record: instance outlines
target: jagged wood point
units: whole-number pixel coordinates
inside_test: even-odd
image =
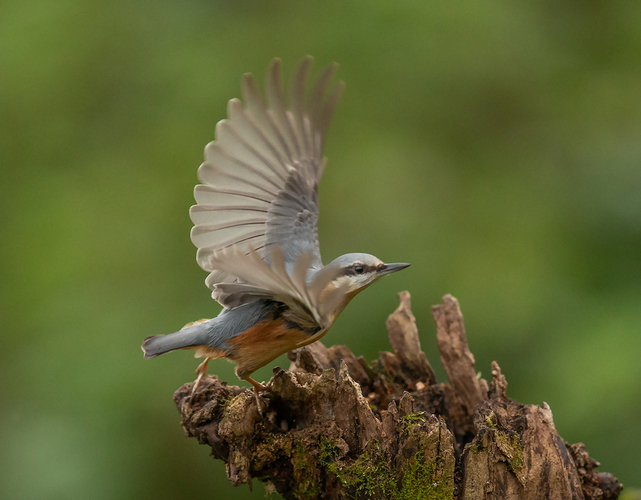
[[[325,347],[320,341],[289,353],[290,369],[274,369],[273,390],[256,398],[252,391],[222,382],[214,374],[205,378],[191,400],[192,383],[184,384],[174,395],[186,435],[211,448],[213,456],[225,462],[228,479],[235,485],[250,483],[253,478],[265,483],[268,492],[277,492],[287,499],[478,499],[616,499],[623,487],[612,474],[594,470],[600,464],[590,457],[582,443],[569,445],[557,434],[549,405],[522,405],[506,396],[507,382],[498,364],[493,361],[491,382],[477,377],[474,358],[469,349],[458,301],[450,295],[443,296],[443,304],[431,308],[437,325],[437,343],[449,383],[438,383],[429,361],[421,348],[408,292],[399,293],[400,305],[386,320],[392,352],[381,352],[379,359],[369,364],[362,356],[357,358],[346,346]]]

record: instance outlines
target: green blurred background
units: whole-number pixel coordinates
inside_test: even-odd
[[[239,95],[241,73],[252,71],[261,82],[271,57],[282,57],[287,76],[305,53],[316,56],[316,69],[335,59],[347,86],[331,127],[326,150],[329,161],[321,187],[320,239],[325,262],[344,252],[365,251],[388,261],[409,261],[414,266],[375,285],[353,301],[323,341],[344,344],[371,360],[388,347],[384,321],[397,304],[396,291],[410,290],[424,348],[443,381],[430,309],[447,292],[460,299],[477,368],[487,377],[491,360],[498,360],[509,382],[509,395],[522,403],[550,403],[559,433],[570,442],[584,441],[591,454],[628,486],[640,486],[641,400],[641,6],[638,1],[430,2],[347,1],[303,2],[234,1],[17,0],[0,3],[0,315],[0,497],[5,498],[264,498],[263,486],[231,488],[221,462],[208,458],[208,449],[184,438],[171,393],[193,378],[197,363],[187,351],[144,362],[139,345],[147,335],[175,331],[189,321],[217,314],[190,244],[188,211],[204,145],[214,138],[214,124],[225,116],[226,100]],[[210,371],[236,384],[231,363],[210,363]],[[266,366],[256,376],[267,380],[272,370]]]

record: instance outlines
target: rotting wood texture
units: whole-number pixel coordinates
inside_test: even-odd
[[[438,383],[428,360],[422,351],[408,292],[401,292],[399,308],[388,318],[387,326],[394,353],[384,351],[371,365],[344,346],[325,347],[320,341],[289,353],[290,370],[274,369],[273,390],[256,397],[252,391],[223,383],[214,374],[205,378],[191,402],[192,383],[185,384],[174,395],[186,434],[211,447],[213,456],[224,461],[228,478],[235,485],[250,483],[252,478],[265,482],[268,491],[277,492],[287,499],[542,499],[616,499],[623,487],[612,474],[594,471],[600,464],[591,458],[582,443],[569,445],[557,434],[549,405],[522,405],[506,396],[507,382],[496,362],[492,362],[492,379],[489,384],[476,376],[474,357],[468,347],[461,311],[455,298],[446,294],[442,304],[431,308],[437,324],[438,345],[449,383]]]

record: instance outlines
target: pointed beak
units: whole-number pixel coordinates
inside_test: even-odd
[[[378,275],[380,276],[393,273],[409,267],[411,265],[408,263],[392,263],[383,265],[378,271]]]

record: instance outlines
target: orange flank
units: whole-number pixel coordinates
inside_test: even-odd
[[[237,362],[236,373],[240,379],[246,379],[255,371],[281,355],[303,344],[311,336],[295,328],[288,327],[283,318],[275,320],[269,319],[256,324],[237,336],[227,341],[231,348],[227,358]]]

